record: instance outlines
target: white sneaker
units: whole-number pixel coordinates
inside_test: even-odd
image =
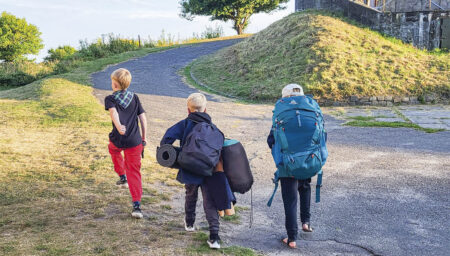
[[[189,232],[194,232],[195,231],[195,227],[193,226],[187,226],[186,221],[187,220],[184,220],[185,228],[186,231]]]
[[[133,215],[131,216],[138,219],[142,219],[143,217],[143,213],[141,211],[140,207],[136,207],[138,208],[134,208],[134,210],[133,210],[131,215]]]
[[[219,240],[207,240],[207,242],[210,248],[213,249],[218,249],[222,248],[220,246]]]

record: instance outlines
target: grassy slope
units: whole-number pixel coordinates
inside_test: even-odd
[[[92,89],[89,85],[89,74],[103,68],[107,65],[144,55],[150,52],[165,49],[144,49],[86,63],[72,72],[59,76],[52,77],[18,88],[0,92],[0,107],[2,111],[0,118],[0,165],[3,169],[0,173],[0,255],[133,255],[146,253],[159,254],[184,254],[196,251],[196,246],[203,246],[204,241],[197,241],[194,235],[186,235],[182,225],[182,217],[172,213],[170,203],[172,189],[159,184],[174,185],[175,171],[160,168],[150,155],[143,159],[143,210],[151,216],[141,221],[130,218],[130,198],[128,190],[118,190],[114,185],[116,178],[107,150],[107,135],[111,128],[111,124],[107,114],[92,94]],[[237,254],[244,249],[232,247],[229,254]],[[189,252],[182,246],[186,243],[192,243]]]
[[[311,11],[293,14],[273,24],[266,29],[242,42],[215,54],[198,60],[192,64],[191,69],[196,78],[216,90],[250,100],[272,100],[278,98],[282,87],[293,82],[303,85],[308,93],[313,93],[316,97],[340,100],[352,95],[364,96],[399,95],[420,95],[431,92],[450,95],[450,54],[434,54],[420,50],[394,39],[386,37],[369,29],[352,24],[335,14],[324,12]]]

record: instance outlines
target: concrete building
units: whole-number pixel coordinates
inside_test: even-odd
[[[419,48],[431,49],[440,48],[445,48],[450,49],[450,0],[296,0],[296,11],[300,11],[308,9],[326,9],[343,11],[345,15],[362,23],[374,29],[398,38]]]

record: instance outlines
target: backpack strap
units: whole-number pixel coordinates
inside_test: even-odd
[[[275,187],[273,192],[267,204],[268,207],[270,207],[274,198],[275,195],[278,188],[279,174],[279,170],[277,170],[274,174],[274,178],[272,179],[275,184]]]
[[[322,178],[323,172],[324,171],[320,170],[317,177],[316,190],[316,203],[319,203],[320,201],[320,189],[322,186]]]
[[[281,148],[281,151],[284,152],[288,151],[289,147],[289,145],[284,131],[283,128],[277,127],[275,130],[274,134],[275,138],[274,136],[276,143],[278,140]]]

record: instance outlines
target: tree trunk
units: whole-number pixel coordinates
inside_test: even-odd
[[[238,35],[242,35],[244,31],[244,28],[245,24],[241,24],[240,21],[236,21],[235,19],[235,23],[234,28],[236,31]]]
[[[242,35],[243,33],[243,27],[241,24],[238,28],[237,33],[238,31],[238,35]]]

